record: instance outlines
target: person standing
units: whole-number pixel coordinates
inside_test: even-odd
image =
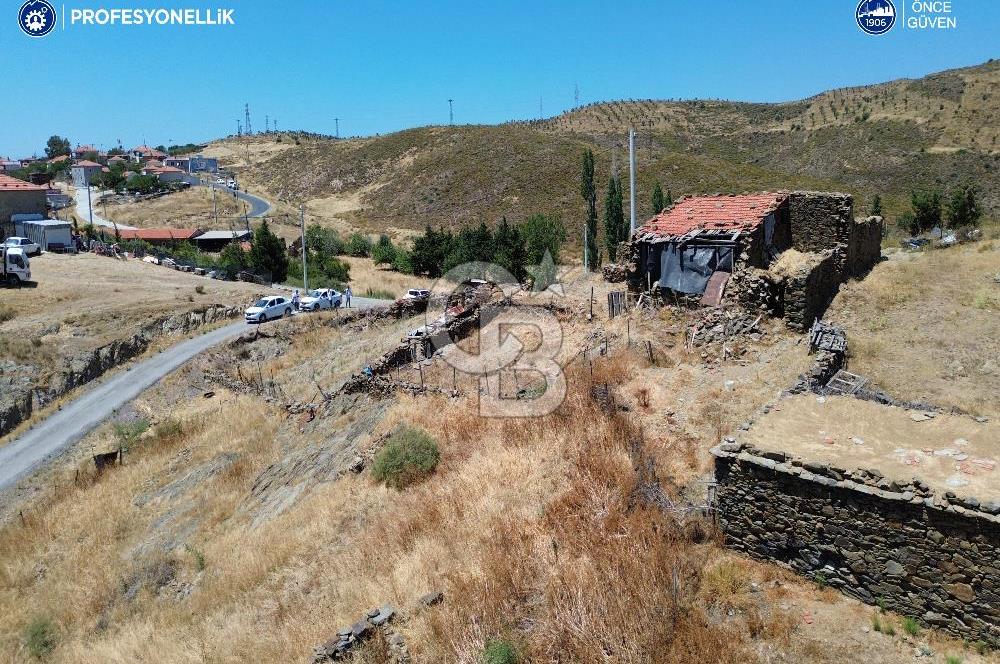
[[[293,293],[292,300],[293,309],[298,310],[299,305],[300,301],[300,297],[299,290],[295,289]]]
[[[347,308],[351,308],[352,292],[350,286],[346,286],[345,293],[346,304]]]

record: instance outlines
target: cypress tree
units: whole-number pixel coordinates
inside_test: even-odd
[[[658,215],[665,208],[665,202],[664,193],[660,183],[657,182],[654,189],[652,197],[652,215]]]
[[[599,263],[599,253],[597,245],[597,216],[596,187],[594,179],[595,163],[593,151],[588,149],[584,152],[581,176],[581,194],[587,205],[587,215],[585,224],[586,232],[586,260],[590,270],[596,270]]]
[[[628,228],[625,221],[623,206],[623,196],[620,178],[616,175],[609,179],[605,203],[605,215],[604,219],[605,229],[605,241],[609,259],[613,262],[616,258],[618,244],[627,238]]]

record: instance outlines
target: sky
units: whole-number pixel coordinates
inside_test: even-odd
[[[1000,3],[993,0],[950,0],[956,28],[907,29],[904,18],[915,15],[912,1],[896,0],[898,22],[886,35],[865,35],[855,22],[855,0],[677,2],[673,0],[530,2],[503,1],[409,0],[399,2],[271,0],[105,0],[51,0],[57,12],[115,7],[233,9],[234,26],[94,26],[58,24],[51,34],[34,39],[19,31],[16,13],[23,0],[5,0],[0,25],[0,154],[16,158],[43,153],[46,139],[53,134],[103,147],[201,142],[233,133],[249,102],[253,129],[264,129],[267,114],[280,128],[333,134],[338,117],[341,136],[386,133],[410,127],[448,122],[448,98],[454,99],[455,124],[500,122],[552,116],[573,107],[576,86],[581,103],[628,98],[716,98],[767,102],[799,99],[831,88],[867,84],[985,62],[1000,55]]]

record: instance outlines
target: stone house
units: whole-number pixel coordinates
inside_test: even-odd
[[[626,276],[630,290],[652,292],[668,302],[700,306],[738,305],[785,317],[792,328],[806,329],[822,314],[844,280],[864,275],[879,260],[883,222],[879,216],[857,221],[853,218],[852,197],[848,194],[798,191],[683,197],[635,231],[623,255],[630,257]]]
[[[86,160],[82,160],[72,165],[71,170],[71,174],[74,186],[79,188],[86,187],[92,182],[94,178],[101,174],[104,167],[98,163]]]

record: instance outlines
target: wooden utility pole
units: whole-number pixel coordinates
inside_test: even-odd
[[[304,292],[308,293],[308,279],[307,256],[305,236],[304,225],[304,205],[300,204],[300,222],[301,244],[301,256],[303,272],[303,288]]]

